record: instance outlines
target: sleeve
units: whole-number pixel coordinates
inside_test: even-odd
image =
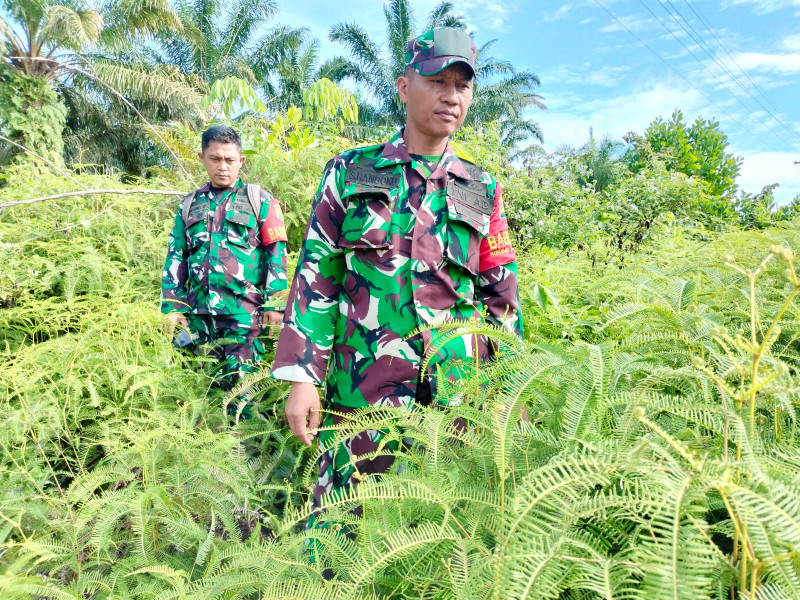
[[[262,191],[262,205],[260,218],[262,225],[259,234],[261,239],[265,272],[264,293],[265,301],[262,307],[265,310],[284,310],[281,292],[287,289],[287,237],[282,209],[277,199]]]
[[[476,287],[476,298],[486,307],[489,321],[517,334],[522,338],[523,330],[522,315],[520,309],[516,259],[516,255],[510,240],[502,195],[502,188],[498,182],[495,187],[495,199],[493,212],[490,218],[489,235],[481,240],[479,271],[479,275]]]
[[[345,211],[340,195],[338,180],[344,178],[342,158],[337,158],[326,169],[313,203],[295,274],[288,298],[286,311],[271,372],[272,376],[278,379],[322,385],[333,345],[336,325],[339,315],[339,299],[344,269],[344,257],[338,243]]]
[[[162,276],[162,293],[161,312],[165,314],[176,312],[188,312],[190,308],[188,304],[187,281],[188,275],[187,252],[185,229],[182,216],[183,201],[179,206],[168,242],[168,248]]]

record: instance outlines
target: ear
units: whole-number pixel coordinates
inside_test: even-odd
[[[396,85],[399,97],[402,102],[406,103],[408,98],[407,94],[407,90],[409,83],[408,79],[405,75],[401,75],[396,81]]]
[[[204,153],[202,151],[197,154],[197,155],[200,160],[203,161],[204,157]]]
[[[243,165],[246,159],[247,158],[243,155],[241,155],[240,158],[240,165]]]

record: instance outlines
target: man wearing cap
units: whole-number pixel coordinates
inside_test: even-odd
[[[162,312],[167,315],[170,333],[178,326],[189,335],[185,343],[208,344],[224,340],[228,342],[215,345],[212,353],[219,361],[214,384],[230,390],[245,373],[256,371],[265,351],[260,338],[264,327],[278,325],[282,319],[282,303],[279,299],[286,288],[286,236],[283,214],[278,201],[257,185],[243,183],[239,176],[244,160],[240,136],[228,126],[212,126],[202,134],[200,158],[210,180],[202,187],[188,194],[178,208],[168,245],[162,280]]]
[[[366,406],[406,406],[429,403],[436,390],[432,373],[448,359],[489,358],[487,340],[469,335],[449,341],[431,361],[426,374],[420,373],[420,365],[431,331],[408,337],[417,328],[446,320],[481,318],[521,334],[515,255],[510,243],[499,184],[484,169],[457,156],[448,139],[461,126],[472,99],[476,49],[468,34],[449,28],[435,28],[408,42],[405,71],[396,81],[399,98],[407,105],[406,127],[386,143],[346,151],[329,161],[317,191],[291,291],[272,370],[273,377],[293,382],[285,410],[293,435],[310,446],[314,429],[319,425],[321,405],[318,387],[324,384],[326,409],[339,414],[326,413],[324,427],[336,426],[344,416]],[[391,455],[351,462],[351,458],[376,451],[384,434],[372,429],[326,450],[320,459],[313,503],[318,506],[323,495],[347,486],[355,473],[357,479],[386,471],[392,465]],[[320,434],[320,445],[326,449],[334,435],[328,430]]]

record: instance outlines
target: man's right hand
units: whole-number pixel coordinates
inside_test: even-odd
[[[315,428],[319,427],[320,419],[321,404],[318,390],[313,384],[305,382],[293,382],[286,404],[285,411],[290,428],[294,436],[306,445],[311,446]]]
[[[167,314],[166,320],[167,318],[166,333],[171,339],[174,335],[176,326],[180,326],[187,329],[190,327],[187,319],[183,313],[175,312]]]

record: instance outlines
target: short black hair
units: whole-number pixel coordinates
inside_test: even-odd
[[[201,151],[205,152],[211,142],[226,143],[235,143],[241,154],[242,148],[241,139],[237,132],[227,126],[212,126],[203,133],[201,139]]]

